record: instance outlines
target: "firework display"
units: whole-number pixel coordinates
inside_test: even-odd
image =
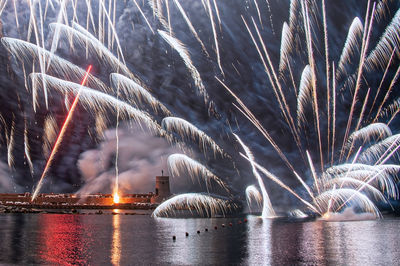
[[[263,219],[279,216],[274,206],[285,205],[294,217],[302,217],[312,213],[327,219],[349,207],[358,212],[368,212],[377,218],[382,216],[377,204],[389,205],[399,199],[398,183],[400,139],[398,117],[400,106],[397,92],[400,69],[400,6],[395,0],[363,1],[362,16],[346,18],[346,33],[337,30],[337,20],[330,15],[331,1],[299,0],[285,1],[290,13],[281,20],[274,18],[270,1],[246,1],[210,0],[188,1],[170,0],[128,1],[30,0],[26,2],[12,1],[0,3],[0,17],[15,21],[13,27],[4,24],[1,41],[8,70],[18,77],[9,77],[22,87],[8,93],[15,103],[0,110],[1,141],[10,173],[15,173],[17,180],[7,178],[4,188],[14,191],[32,189],[34,200],[45,184],[48,191],[51,182],[86,183],[78,177],[86,170],[77,166],[80,154],[104,141],[106,128],[115,128],[115,146],[107,166],[103,165],[88,181],[102,180],[104,172],[109,174],[107,189],[112,191],[114,202],[119,203],[121,191],[130,183],[124,177],[124,147],[127,143],[121,140],[125,127],[138,128],[147,134],[161,138],[180,151],[171,153],[165,161],[172,178],[186,177],[194,183],[189,192],[183,189],[157,207],[152,216],[174,216],[177,210],[188,210],[196,215],[214,216],[242,210],[244,205],[260,204]],[[61,172],[64,158],[70,158],[67,166],[76,179],[66,181]],[[24,165],[18,162],[22,157]]]

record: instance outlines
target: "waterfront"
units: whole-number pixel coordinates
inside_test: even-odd
[[[312,221],[306,222],[296,222],[285,219],[269,220],[251,216],[236,218],[190,219],[156,219],[146,215],[129,215],[35,214],[0,214],[0,264],[89,264],[93,265],[106,264],[124,265],[141,264],[238,264],[265,265],[299,264],[372,265],[382,264],[399,265],[400,257],[398,250],[400,243],[397,233],[400,229],[400,219],[391,217],[373,221],[335,222]],[[172,235],[176,235],[176,241],[172,240]],[[247,223],[243,222],[245,218],[249,219]],[[186,232],[190,233],[188,237],[184,236]]]

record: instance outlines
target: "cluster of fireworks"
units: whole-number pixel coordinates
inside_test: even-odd
[[[263,176],[274,182],[295,197],[311,211],[325,217],[351,206],[362,212],[369,212],[379,217],[380,213],[374,202],[389,203],[389,199],[398,199],[398,150],[400,146],[400,134],[393,134],[389,126],[400,111],[399,100],[391,96],[397,82],[400,66],[393,76],[390,70],[400,57],[398,49],[400,42],[400,9],[393,16],[387,8],[390,0],[368,3],[364,22],[356,16],[350,27],[339,60],[331,58],[328,38],[329,34],[325,1],[290,0],[289,22],[282,25],[279,64],[275,64],[262,35],[263,21],[257,0],[247,1],[257,9],[258,19],[250,16],[240,16],[249,41],[256,51],[269,83],[266,89],[272,91],[283,125],[282,131],[289,132],[290,138],[297,148],[298,160],[302,160],[308,169],[309,176],[301,176],[292,161],[270,131],[230,87],[229,80],[225,79],[219,36],[223,23],[216,0],[201,0],[204,10],[209,19],[213,35],[214,55],[209,52],[179,0],[153,0],[147,1],[161,27],[155,31],[138,2],[133,1],[152,33],[157,34],[179,55],[192,79],[198,94],[208,111],[213,108],[214,104],[186,46],[175,36],[171,21],[170,5],[174,4],[191,34],[199,44],[205,58],[216,61],[219,71],[215,75],[216,80],[233,98],[235,107],[265,138],[265,146],[274,150],[305,191],[292,188],[260,164],[245,143],[249,142],[238,132],[232,134],[244,151],[239,157],[229,154],[208,134],[188,121],[174,116],[174,111],[169,109],[127,66],[116,27],[117,0],[101,0],[96,6],[89,0],[79,4],[79,0],[64,1],[31,1],[27,41],[5,37],[1,41],[23,70],[25,86],[31,90],[34,111],[40,108],[39,99],[41,91],[48,109],[48,96],[56,92],[64,97],[69,116],[78,103],[95,115],[99,134],[107,125],[106,114],[113,113],[117,118],[117,129],[120,120],[132,121],[175,144],[192,156],[191,144],[197,144],[197,148],[206,158],[210,153],[216,158],[233,161],[242,158],[249,162],[257,184],[248,186],[245,192],[249,207],[253,201],[262,206],[262,217],[276,217]],[[200,162],[184,154],[173,154],[168,159],[170,173],[175,176],[187,171],[191,179],[205,185],[208,193],[191,193],[174,196],[163,203],[154,211],[153,216],[174,215],[175,211],[187,209],[201,215],[211,216],[228,212],[238,207],[231,201],[234,196],[228,182]],[[111,74],[108,83],[55,53],[65,41],[71,54],[84,51],[86,58],[94,59]],[[57,148],[63,137],[64,127],[58,132],[53,116],[49,115],[46,119],[43,146],[49,158],[33,196],[37,196]],[[371,39],[374,24],[388,17],[393,18],[373,48]],[[384,71],[378,88],[369,87],[365,75]],[[13,129],[7,138],[9,166],[12,165]],[[114,188],[115,201],[118,201],[118,144],[117,140],[116,163],[116,176]],[[56,22],[46,25],[46,15],[49,9],[57,12]],[[53,40],[46,48],[44,27],[48,27]],[[78,4],[87,6],[85,20],[77,12]],[[226,196],[217,196],[210,192],[215,184]],[[29,141],[25,137],[25,156],[31,161],[29,154]],[[16,26],[19,25],[17,6],[14,5]],[[303,217],[305,213],[297,209],[292,215]],[[301,74],[294,72],[304,60]],[[71,104],[68,98],[72,93],[76,100]],[[323,51],[319,51],[317,45],[321,39]],[[321,63],[316,53],[325,55]],[[149,106],[151,111],[144,111],[143,106]],[[31,73],[26,72],[30,63]],[[68,125],[68,117],[64,126]]]
[[[381,89],[377,89],[372,106],[368,106],[371,89],[362,93],[363,72],[380,70],[383,66],[386,70],[380,84],[383,84],[388,69],[396,52],[400,31],[395,27],[399,22],[399,10],[395,15],[376,46],[368,53],[368,47],[370,40],[373,22],[380,17],[385,16],[387,1],[382,1],[377,5],[368,3],[364,27],[359,18],[355,18],[351,26],[336,70],[334,61],[330,63],[325,4],[322,0],[322,21],[325,53],[326,73],[324,82],[318,81],[312,34],[311,20],[315,15],[315,1],[291,1],[290,18],[289,25],[284,24],[282,34],[281,53],[278,79],[256,24],[253,19],[253,26],[259,37],[259,42],[255,39],[249,26],[244,22],[262,61],[275,90],[276,99],[280,104],[280,109],[301,155],[309,166],[313,180],[311,188],[296,172],[293,166],[265,129],[251,112],[235,94],[227,88],[236,99],[239,105],[237,107],[256,127],[267,139],[301,183],[308,195],[309,200],[302,198],[275,176],[261,166],[256,166],[262,173],[298,198],[310,209],[327,218],[330,212],[338,212],[347,206],[356,206],[360,211],[373,213],[376,217],[381,216],[371,197],[380,202],[388,202],[388,199],[398,199],[397,179],[398,165],[385,164],[388,160],[397,161],[396,157],[400,138],[392,133],[387,124],[376,122],[382,113],[382,109],[398,77],[399,68],[393,77],[377,110],[373,109]],[[291,62],[297,35],[305,34],[308,62],[303,71],[297,91],[293,78]],[[344,136],[337,132],[337,122],[338,100],[346,94],[352,96],[350,110],[348,114],[346,130]],[[316,134],[319,153],[319,167],[315,165],[308,151],[303,149],[304,129],[313,127]],[[293,116],[281,84],[285,82],[282,77],[291,77],[297,95],[296,116]],[[349,73],[345,66],[354,62],[357,54],[359,61],[355,73]],[[303,18],[303,28],[298,32],[297,20]],[[254,159],[247,155],[247,159],[254,165]],[[307,116],[307,109],[311,110],[313,117]],[[327,141],[322,140],[322,132],[327,136]],[[390,122],[397,113],[392,111]],[[260,42],[263,49],[264,55],[259,48]],[[272,214],[263,212],[263,216]],[[371,116],[374,110],[375,116]],[[325,91],[321,90],[325,86]]]

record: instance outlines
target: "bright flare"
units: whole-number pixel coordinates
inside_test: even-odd
[[[113,202],[115,203],[119,203],[120,202],[120,198],[117,191],[116,191],[113,196]]]

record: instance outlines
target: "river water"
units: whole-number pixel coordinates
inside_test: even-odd
[[[379,220],[369,221],[335,222],[313,221],[291,221],[286,219],[264,220],[255,216],[249,216],[237,218],[189,219],[167,219],[153,218],[147,215],[129,215],[35,214],[0,214],[0,264],[40,264],[121,265],[156,265],[173,264],[177,265],[212,264],[279,265],[291,264],[318,265],[328,264],[341,265],[400,265],[400,219],[391,217]],[[184,236],[187,231],[189,236]],[[171,239],[176,235],[176,240]]]

